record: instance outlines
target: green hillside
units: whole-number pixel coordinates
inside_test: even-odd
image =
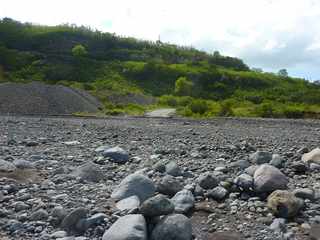
[[[87,90],[101,99],[105,105],[105,113],[114,114],[123,112],[142,113],[145,109],[163,105],[177,107],[179,114],[196,117],[227,116],[297,117],[317,117],[320,110],[320,86],[300,79],[253,71],[240,59],[220,55],[218,52],[211,54],[188,47],[184,47],[158,42],[143,41],[132,38],[127,38],[72,25],[64,25],[52,27],[21,23],[4,17],[0,22],[0,81],[11,81],[18,82],[41,81],[52,84],[62,84]],[[132,97],[134,103],[129,103]],[[151,97],[156,97],[153,102]]]

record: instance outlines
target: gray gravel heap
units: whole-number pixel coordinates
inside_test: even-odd
[[[28,84],[16,83],[4,83],[0,84],[0,114],[45,114],[49,115],[64,114],[71,114],[79,112],[88,112],[93,113],[98,112],[101,105],[97,99],[86,92],[81,90],[75,89],[60,85],[49,85],[38,82],[26,83]]]

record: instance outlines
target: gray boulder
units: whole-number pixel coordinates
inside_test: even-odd
[[[166,171],[165,169],[166,174],[176,177],[179,176],[183,175],[182,174],[180,167],[176,164],[177,163],[172,161],[167,164],[166,165],[165,167]]]
[[[121,200],[135,195],[139,198],[140,202],[142,202],[154,195],[156,189],[154,184],[151,179],[141,174],[135,173],[128,176],[124,179],[123,179],[119,185],[113,192],[111,196],[113,198],[116,200]]]
[[[316,148],[311,151],[311,152],[303,154],[302,157],[302,161],[309,164],[313,163],[318,164],[320,164],[320,148]]]
[[[77,208],[68,214],[63,220],[60,227],[68,233],[73,234],[79,234],[83,233],[87,230],[85,224],[80,224],[85,222],[88,212],[88,210],[84,208]]]
[[[200,187],[204,189],[212,189],[217,186],[218,186],[219,182],[217,178],[212,174],[208,173],[203,173],[205,174],[201,174],[198,178],[197,181]]]
[[[16,168],[21,169],[32,169],[34,168],[34,164],[32,162],[24,160],[14,160],[13,163],[14,164]]]
[[[240,190],[249,191],[253,190],[253,184],[254,180],[253,177],[248,174],[245,174],[245,173],[235,178],[234,183]]]
[[[95,152],[98,153],[102,153],[107,150],[111,148],[110,147],[109,145],[105,145],[101,146],[95,149]]]
[[[195,199],[191,191],[184,189],[179,192],[175,194],[175,195],[171,200],[173,203],[175,207],[175,212],[178,213],[188,213],[194,206]]]
[[[284,158],[278,154],[273,154],[272,156],[272,160],[270,161],[270,165],[271,165],[277,168],[282,168],[284,165]]]
[[[176,179],[173,177],[169,175],[165,175],[157,185],[157,191],[160,193],[171,196],[175,195],[178,192],[183,189],[183,187],[181,183]]]
[[[245,173],[251,176],[254,176],[255,171],[261,166],[258,165],[253,165],[249,167],[244,170],[244,174]]]
[[[142,215],[138,214],[134,214],[132,215],[127,215],[120,218],[105,232],[102,238],[102,240],[147,240],[147,227],[145,219]]]
[[[127,198],[123,199],[118,202],[117,202],[116,206],[119,210],[123,211],[126,210],[130,210],[138,208],[140,205],[140,199],[135,195],[134,195]]]
[[[180,214],[174,214],[166,216],[165,217],[161,219],[152,232],[151,236],[151,240],[191,240],[192,238],[192,225],[190,219]]]
[[[147,217],[154,217],[158,216],[167,215],[173,213],[175,206],[170,200],[163,195],[161,194],[160,194],[148,199],[142,204],[140,209],[140,213]]]
[[[48,216],[49,216],[48,212],[43,209],[40,209],[38,210],[31,214],[32,215],[28,218],[32,221],[36,221],[47,220]]]
[[[104,176],[100,169],[98,165],[91,162],[89,162],[79,167],[72,172],[71,175],[79,178],[82,180],[88,181],[89,182],[98,182],[104,178]]]
[[[123,149],[117,146],[116,147],[110,148],[102,152],[102,154],[104,157],[108,157],[113,162],[122,164],[127,162],[129,159],[129,154]]]
[[[295,189],[293,192],[293,193],[296,197],[304,199],[308,199],[312,201],[315,199],[315,191],[313,189],[305,188],[298,188],[300,189]]]
[[[255,171],[254,176],[254,189],[255,191],[260,193],[267,192],[272,192],[279,189],[282,190],[287,188],[288,180],[286,176],[278,169],[272,166],[267,164],[263,164]]]
[[[254,163],[259,165],[263,164],[268,163],[272,160],[272,153],[264,151],[258,151],[250,155],[250,160]]]
[[[226,198],[228,194],[228,190],[227,190],[223,187],[219,186],[217,187],[216,187],[208,192],[207,196],[210,198],[214,199],[215,200],[220,201]]]

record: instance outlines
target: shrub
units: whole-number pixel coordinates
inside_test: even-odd
[[[173,107],[176,107],[178,104],[176,97],[169,95],[163,95],[165,96],[161,96],[158,101],[159,104],[162,105]]]
[[[218,116],[223,116],[227,117],[234,116],[234,113],[232,109],[232,101],[227,100],[220,103],[220,111],[218,112]]]
[[[78,44],[74,46],[71,51],[72,51],[72,54],[73,56],[79,58],[77,57],[82,57],[86,56],[88,52],[87,52],[86,48],[82,45],[80,44]]]
[[[189,104],[188,108],[189,106],[189,108],[193,113],[202,115],[208,111],[209,109],[209,107],[206,101],[202,100],[194,100]]]
[[[180,77],[176,80],[175,85],[175,94],[179,96],[190,96],[192,92],[193,85],[192,81],[189,80],[185,77]]]
[[[260,117],[267,118],[276,117],[276,113],[274,108],[271,103],[263,103],[259,105],[256,108],[255,113],[258,114],[256,115]]]
[[[284,116],[287,118],[295,118],[293,119],[303,118],[305,113],[305,111],[300,108],[292,106],[287,106],[289,107],[286,107],[283,111]]]

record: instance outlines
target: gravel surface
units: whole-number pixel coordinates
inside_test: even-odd
[[[197,121],[180,119],[124,118],[96,119],[69,118],[16,117],[0,117],[0,239],[103,239],[113,240],[124,235],[128,239],[137,233],[136,239],[179,239],[170,237],[183,235],[185,240],[189,239],[190,220],[192,224],[193,239],[204,240],[241,239],[273,239],[309,239],[309,235],[319,233],[318,223],[320,219],[319,189],[320,169],[318,164],[307,164],[301,160],[303,154],[312,150],[319,146],[320,122],[300,120],[218,119],[210,121]],[[281,188],[287,186],[281,206],[273,208],[279,202],[277,198],[270,199],[270,192],[260,192],[261,188],[260,183],[266,189],[279,189],[272,179],[283,178],[282,174],[289,180],[282,183]],[[266,155],[270,165],[264,165],[274,178],[254,175],[255,161],[265,161]],[[111,197],[113,192],[119,198],[123,196],[138,196],[120,200],[122,210],[116,209],[116,200]],[[158,194],[160,181],[162,195],[153,198],[144,204],[143,211],[139,210],[140,201]],[[156,217],[150,218],[146,216],[155,216],[159,212],[168,215],[160,220]],[[175,204],[182,204],[183,210],[176,213],[178,205],[172,207],[170,201]],[[264,153],[279,154],[270,161],[270,155]],[[295,215],[287,217],[289,211]],[[131,217],[127,214],[136,214]]]
[[[86,112],[93,113],[98,111],[100,104],[96,98],[84,91],[73,89],[59,85],[48,85],[36,82],[26,84],[16,83],[6,83],[0,84],[0,114],[45,114],[47,115],[70,114],[78,112]]]

